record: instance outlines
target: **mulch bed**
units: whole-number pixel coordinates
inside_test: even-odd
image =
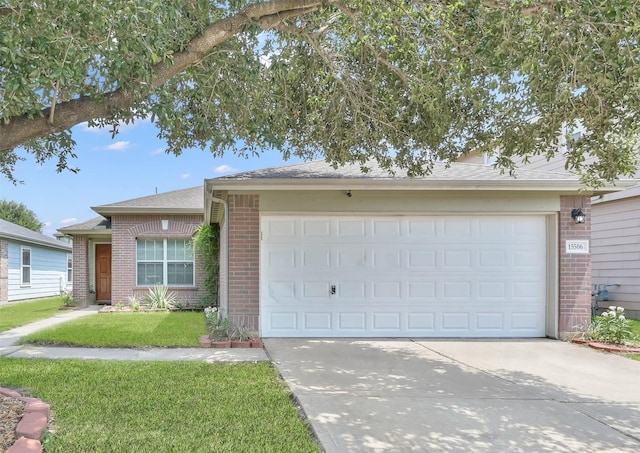
[[[0,453],[4,452],[16,442],[15,432],[16,428],[21,419],[24,414],[25,403],[14,398],[2,395],[0,395]]]

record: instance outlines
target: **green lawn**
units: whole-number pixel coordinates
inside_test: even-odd
[[[24,343],[46,345],[83,346],[96,347],[144,347],[148,346],[163,347],[199,347],[198,337],[207,334],[204,312],[127,312],[125,313],[101,313],[90,315],[54,326],[27,336],[20,341]]]
[[[640,320],[633,319],[629,319],[632,331],[632,335],[634,338],[633,342],[640,343]]]
[[[317,444],[292,403],[289,391],[268,362],[245,364],[210,364],[202,362],[139,362],[19,359],[0,358],[0,386],[28,389],[31,394],[51,404],[55,417],[55,434],[53,442],[53,452],[197,452],[320,452]]]
[[[40,299],[34,301],[18,302],[0,306],[0,332],[4,331],[33,322],[60,314],[59,307],[63,305],[63,299],[60,297]]]

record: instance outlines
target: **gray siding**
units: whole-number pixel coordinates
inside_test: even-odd
[[[609,287],[612,301],[640,303],[640,196],[603,203],[593,203],[592,208],[592,241],[591,245],[592,255],[593,284],[619,283],[620,287]]]

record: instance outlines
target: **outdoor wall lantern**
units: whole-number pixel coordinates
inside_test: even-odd
[[[586,216],[582,210],[581,208],[574,208],[571,212],[571,216],[576,224],[584,224],[586,220]]]

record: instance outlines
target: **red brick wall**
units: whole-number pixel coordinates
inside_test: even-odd
[[[142,298],[148,294],[148,287],[136,287],[136,238],[190,238],[202,221],[202,216],[194,215],[171,216],[167,215],[113,215],[112,222],[112,304],[122,303],[128,305],[129,297],[133,295]],[[171,287],[171,290],[179,301],[197,304],[205,292],[203,285],[204,277],[203,265],[196,260],[195,287]],[[161,219],[169,220],[168,230],[162,230]]]
[[[73,281],[72,283],[74,298],[78,298],[80,304],[89,303],[89,280],[88,245],[89,243],[87,235],[75,235],[73,238]]]
[[[228,200],[229,216],[229,245],[228,290],[229,318],[232,325],[243,325],[256,333],[259,329],[259,245],[259,195],[255,194],[247,195],[230,195]]]
[[[591,313],[591,254],[566,254],[566,240],[590,240],[591,226],[591,215],[590,198],[586,196],[560,196],[561,207],[559,225],[559,328],[561,337],[565,334],[583,327],[589,322]],[[571,210],[581,207],[586,216],[586,223],[576,225],[571,216]]]

